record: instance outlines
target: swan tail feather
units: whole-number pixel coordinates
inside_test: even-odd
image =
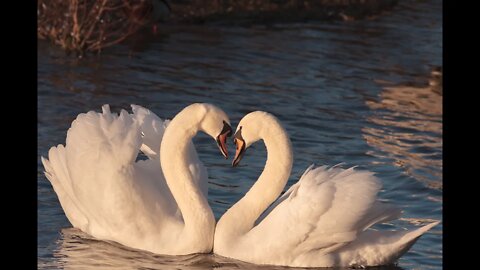
[[[434,222],[430,222],[432,223],[423,226],[415,230],[411,231],[410,231],[404,235],[402,237],[400,240],[400,244],[405,244],[403,245],[410,244],[410,242],[413,246],[414,241],[415,241],[421,236],[432,228],[440,223],[440,221],[436,221]]]
[[[408,251],[417,240],[430,229],[440,223],[440,221],[436,221],[411,231],[378,231],[368,230],[360,234],[358,238],[350,244],[339,250],[338,253],[340,257],[344,258],[344,261],[348,261],[350,265],[366,265],[373,266],[389,264],[395,261]]]

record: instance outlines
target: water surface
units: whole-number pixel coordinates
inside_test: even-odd
[[[442,219],[442,92],[430,84],[438,83],[431,72],[442,65],[442,18],[440,1],[404,1],[390,13],[372,20],[348,22],[316,22],[239,27],[212,25],[170,27],[157,37],[150,37],[106,50],[101,56],[79,60],[65,56],[63,52],[45,43],[39,43],[38,76],[38,155],[46,156],[49,147],[65,142],[66,132],[74,118],[80,113],[92,110],[100,111],[101,105],[109,103],[115,113],[133,103],[145,106],[163,118],[171,118],[186,105],[195,102],[208,102],[218,105],[228,113],[234,127],[247,112],[258,110],[270,111],[280,119],[289,133],[293,144],[295,161],[287,187],[296,181],[310,164],[333,165],[343,162],[345,167],[356,165],[375,172],[384,185],[378,197],[404,209],[403,219],[381,227],[385,229],[413,229],[434,219]],[[171,257],[136,251],[113,243],[98,241],[71,227],[50,184],[43,175],[43,169],[39,156],[38,163],[38,268],[43,269],[84,269],[93,267],[123,269],[252,269],[252,265],[211,255]],[[217,219],[250,188],[262,170],[266,157],[264,145],[260,142],[249,149],[239,168],[234,169],[220,156],[213,140],[203,134],[194,139],[201,159],[209,170],[210,203]],[[422,237],[391,269],[442,269],[442,223]],[[229,144],[231,156],[234,146]]]

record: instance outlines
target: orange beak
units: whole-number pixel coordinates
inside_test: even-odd
[[[222,130],[216,139],[217,144],[222,154],[225,158],[226,159],[228,159],[228,153],[226,144],[227,138],[228,137],[230,137],[233,132],[229,124],[224,121],[224,125]]]
[[[234,142],[236,146],[236,151],[234,159],[232,163],[232,167],[236,167],[240,161],[243,157],[243,155],[245,152],[245,143],[242,139],[236,138],[234,138]]]
[[[226,159],[228,159],[228,153],[226,144],[227,138],[231,133],[223,133],[225,134],[220,134],[217,138],[217,144],[222,154],[225,158]]]

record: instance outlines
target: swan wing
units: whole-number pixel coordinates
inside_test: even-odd
[[[108,105],[104,105],[100,114],[92,111],[77,116],[67,133],[66,146],[52,147],[49,152],[49,160],[43,159],[47,177],[56,191],[63,208],[72,225],[99,238],[108,239],[124,243],[126,238],[137,239],[144,237],[146,233],[156,232],[162,223],[175,218],[176,206],[164,179],[158,160],[135,161],[142,143],[141,128],[141,123],[123,109],[119,115],[111,113]]]
[[[81,206],[73,194],[70,183],[71,181],[66,163],[65,152],[65,147],[61,144],[56,147],[52,147],[49,152],[49,159],[42,157],[41,158],[45,171],[45,175],[52,185],[54,190],[67,217],[70,222],[74,227],[84,229],[88,224],[88,219],[85,213],[82,211]]]
[[[157,160],[156,164],[160,167],[159,158],[160,148],[164,133],[170,122],[170,120],[163,120],[154,113],[147,109],[138,105],[132,105],[133,118],[139,123],[142,137],[142,143],[140,149],[143,153],[149,157],[149,159]],[[195,147],[191,141],[188,145],[187,158],[189,165],[189,169],[195,181],[206,198],[208,195],[208,175],[207,170],[203,163],[199,159]]]
[[[261,239],[266,250],[285,251],[278,253],[290,255],[289,261],[300,260],[306,254],[314,252],[317,256],[332,252],[353,241],[357,238],[357,234],[375,223],[396,217],[400,211],[389,212],[392,208],[376,202],[376,195],[381,187],[379,180],[370,172],[334,167],[328,168],[324,166],[314,168],[310,166],[297,183],[291,186],[262,216],[260,221],[245,237],[252,239]]]
[[[170,121],[168,120],[163,120],[154,113],[147,109],[138,105],[131,104],[133,114],[133,118],[138,122],[141,130],[142,142],[140,150],[151,159],[159,159],[160,148],[163,135]]]

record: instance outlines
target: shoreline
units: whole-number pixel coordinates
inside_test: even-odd
[[[177,24],[184,25],[213,23],[223,25],[235,25],[303,22],[310,21],[348,21],[374,18],[389,11],[398,4],[399,0],[211,0],[180,0],[176,1],[168,0],[133,1],[129,4],[115,0],[105,0],[101,5],[95,0],[68,1],[62,0],[40,0],[37,7],[37,39],[48,40],[59,46],[67,52],[76,52],[79,56],[83,55],[86,51],[99,52],[105,48],[122,43],[134,34],[148,27],[155,29]]]
[[[379,15],[386,11],[390,10],[398,4],[399,0],[323,0],[311,1],[289,0],[238,0],[208,1],[194,0],[187,3],[171,3],[171,13],[169,17],[166,21],[176,23],[218,23],[222,24],[255,23],[296,22],[309,21],[307,20],[330,21],[338,20],[340,21],[357,20]]]

